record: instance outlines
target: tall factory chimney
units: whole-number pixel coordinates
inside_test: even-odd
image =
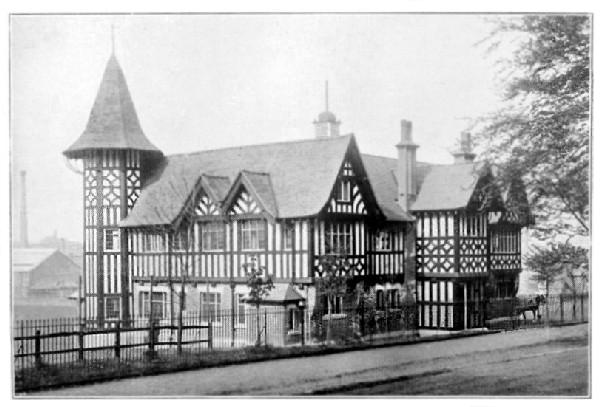
[[[20,244],[24,247],[29,247],[28,236],[27,211],[26,194],[26,171],[20,171],[21,183],[21,197],[19,219],[20,217]]]

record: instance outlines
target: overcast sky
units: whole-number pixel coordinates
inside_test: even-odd
[[[75,240],[82,239],[82,178],[68,169],[61,154],[84,130],[111,48],[111,23],[115,26],[116,55],[123,69],[143,129],[148,138],[166,154],[239,145],[310,138],[314,135],[312,120],[324,109],[323,82],[329,80],[330,108],[341,121],[341,133],[355,133],[361,152],[395,157],[401,118],[413,121],[413,138],[420,146],[418,160],[451,163],[450,151],[470,119],[496,108],[499,98],[494,80],[493,60],[485,56],[484,48],[473,46],[491,30],[484,17],[451,15],[170,15],[166,16],[13,16],[11,20],[11,143],[14,200],[19,197],[18,171],[26,169],[30,241],[34,242],[57,231],[58,235]]]

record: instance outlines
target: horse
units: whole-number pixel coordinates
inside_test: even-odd
[[[519,316],[520,314],[524,320],[527,320],[526,315],[526,311],[532,311],[534,319],[537,317],[537,319],[541,319],[541,316],[539,312],[539,308],[541,304],[545,304],[546,300],[544,295],[537,295],[536,297],[528,299],[527,304],[528,305],[518,306],[515,311],[515,315]]]

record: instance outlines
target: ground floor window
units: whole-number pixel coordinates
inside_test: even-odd
[[[335,296],[334,298],[333,296],[333,302],[331,305],[331,313],[334,314],[339,314],[343,313],[343,297],[339,296]],[[328,315],[330,307],[330,302],[328,297],[327,296],[323,296],[323,305],[324,313]]]
[[[301,311],[298,309],[291,309],[289,310],[288,311],[288,331],[291,331],[296,332],[300,330],[301,317]]]
[[[245,297],[244,296],[243,294],[237,294],[235,298],[236,304],[235,303],[237,324],[240,325],[244,325],[246,322],[246,304],[241,300]]]
[[[120,297],[106,297],[105,300],[105,315],[106,319],[120,319]]]
[[[221,313],[221,293],[204,293],[204,292],[200,294],[200,301],[201,317],[203,321],[216,321],[220,319]]]
[[[166,293],[162,292],[152,292],[152,298],[150,298],[150,291],[141,291],[139,294],[139,306],[140,314],[144,317],[150,317],[152,312],[152,317],[155,319],[160,319],[165,318],[166,314]]]

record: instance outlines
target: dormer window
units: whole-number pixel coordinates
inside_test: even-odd
[[[104,229],[104,251],[120,251],[120,233],[119,229]]]
[[[344,180],[340,183],[338,193],[338,198],[337,200],[341,202],[350,202],[351,200],[351,186],[350,181],[346,180]]]

